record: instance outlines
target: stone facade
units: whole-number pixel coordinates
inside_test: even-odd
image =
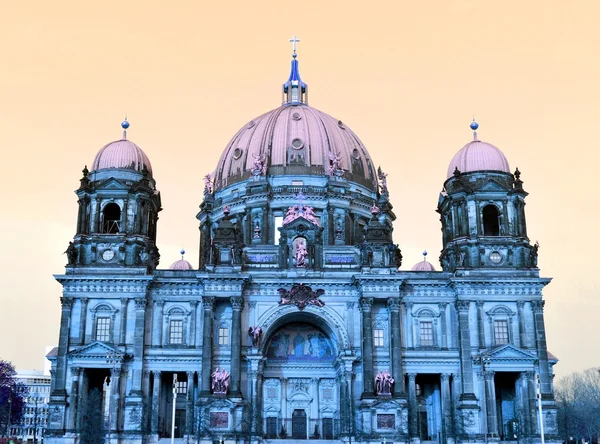
[[[345,138],[341,149],[322,164],[300,165],[302,159],[314,159],[325,138],[290,143],[291,149],[306,148],[306,153],[287,166],[274,165],[269,146],[261,146],[249,171],[232,174],[236,152],[218,164],[227,169],[205,177],[206,188],[198,217],[201,235],[198,270],[160,269],[156,235],[160,198],[149,169],[106,168],[84,173],[78,193],[80,207],[77,228],[65,273],[55,277],[63,285],[59,347],[51,357],[54,376],[47,439],[51,443],[78,443],[90,392],[100,391],[106,431],[114,443],[156,442],[172,433],[190,442],[261,442],[279,439],[314,439],[362,442],[482,442],[525,438],[541,441],[536,389],[539,376],[546,439],[556,435],[556,412],[552,384],[552,366],[557,360],[546,350],[542,290],[551,280],[539,276],[536,247],[527,238],[524,208],[525,193],[519,175],[500,171],[458,171],[446,181],[437,206],[443,226],[442,271],[403,271],[401,250],[392,240],[394,215],[383,171],[376,176],[369,157]],[[290,122],[316,118],[300,94],[283,106],[304,110],[300,113],[287,112]],[[215,393],[215,379],[227,373],[226,394]],[[346,131],[342,121],[326,131]],[[286,95],[295,87],[292,80],[284,85]],[[386,377],[386,390],[378,381]]]

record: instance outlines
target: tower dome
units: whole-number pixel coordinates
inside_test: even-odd
[[[123,129],[123,135],[121,139],[110,143],[101,148],[97,154],[92,165],[92,171],[96,171],[106,169],[122,169],[133,170],[138,172],[142,172],[146,169],[149,175],[152,176],[152,167],[149,159],[142,149],[134,143],[127,139],[126,130],[130,125],[126,118],[121,125]]]
[[[289,79],[283,84],[283,105],[251,120],[238,131],[227,145],[219,161],[213,178],[215,191],[239,181],[247,179],[253,175],[333,175],[342,176],[349,181],[358,183],[374,191],[376,187],[376,175],[372,161],[365,147],[356,134],[341,121],[308,105],[308,85],[300,79],[298,63],[294,50]]]
[[[415,264],[411,269],[411,271],[427,272],[434,271],[435,271],[435,267],[429,262],[426,259],[427,253],[428,255],[427,251],[423,251],[423,260]]]
[[[479,125],[473,121],[470,126],[474,131],[474,140],[468,143],[456,153],[449,164],[447,172],[447,178],[452,177],[456,168],[462,173],[478,171],[499,171],[511,174],[508,161],[500,149],[489,143],[478,140],[476,130]]]
[[[193,268],[191,264],[186,260],[184,259],[185,251],[183,248],[180,252],[181,256],[181,259],[176,261],[170,265],[169,269],[172,270],[192,270]]]

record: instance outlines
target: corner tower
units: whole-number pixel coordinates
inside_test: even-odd
[[[473,131],[474,139],[463,147],[450,162],[444,188],[440,194],[437,211],[441,216],[443,248],[440,259],[444,271],[452,271],[458,268],[494,268],[517,269],[537,267],[537,244],[532,246],[527,236],[525,213],[524,210],[526,193],[518,169],[511,175],[508,161],[502,152],[495,146],[479,140],[476,131],[479,125],[474,121],[469,125]]]
[[[91,171],[84,167],[80,187],[76,190],[79,206],[76,235],[66,251],[70,267],[94,266],[111,267],[142,266],[152,270],[158,265],[159,256],[156,244],[156,233],[158,214],[161,209],[161,199],[153,177],[151,164],[145,153],[134,143],[127,139],[127,130],[129,123],[126,118],[122,123],[123,135],[121,139],[110,143],[101,148],[94,160]]]

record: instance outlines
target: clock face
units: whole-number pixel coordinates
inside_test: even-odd
[[[502,256],[499,252],[495,251],[491,253],[490,252],[489,259],[495,264],[497,264],[501,262],[502,260]]]
[[[102,259],[107,262],[112,260],[114,258],[115,254],[113,250],[109,249],[102,251]]]

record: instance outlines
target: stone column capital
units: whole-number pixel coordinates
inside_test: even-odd
[[[484,303],[485,301],[478,300],[477,302],[476,300],[476,304],[478,309],[482,309],[484,305]]]
[[[155,302],[156,306],[160,308],[164,307],[165,303],[165,300],[155,300]]]
[[[373,298],[367,297],[361,297],[359,301],[361,311],[364,312],[370,312],[373,302]]]
[[[448,382],[451,375],[452,374],[446,373],[442,373],[440,376],[442,382]]]
[[[349,309],[353,309],[355,305],[355,302],[351,301],[350,302],[346,302],[346,308]]]
[[[457,300],[455,304],[458,311],[462,313],[467,313],[469,310],[471,301],[467,300]]]
[[[73,303],[74,300],[72,298],[64,297],[64,296],[60,298],[61,306],[63,310],[71,310]]]
[[[238,296],[235,296],[230,298],[231,305],[233,310],[241,310],[243,307],[243,298]]]
[[[516,304],[517,304],[518,309],[523,309],[524,307],[525,302],[521,300],[518,300]]]
[[[153,370],[152,372],[153,374],[154,380],[157,381],[160,379],[161,375],[161,371],[157,370]]]
[[[128,298],[120,298],[120,301],[122,305],[123,306],[127,305],[129,300]]]
[[[187,373],[188,382],[188,386],[191,380],[193,380],[195,372],[193,371],[189,371],[185,373]]]
[[[90,299],[87,297],[82,297],[84,298],[80,298],[80,299],[82,303],[82,304],[86,305],[88,304]]]
[[[483,375],[486,381],[492,381],[494,380],[495,372],[491,370],[485,370],[483,373]]]
[[[71,374],[74,378],[78,378],[80,376],[81,372],[81,367],[71,367],[70,370]]]
[[[390,297],[392,298],[388,298],[387,303],[388,309],[393,312],[398,312],[400,308],[400,299],[396,297]]]
[[[199,301],[194,300],[189,302],[192,309],[196,309],[197,305],[198,307]]]
[[[440,302],[439,301],[438,306],[441,311],[444,311],[446,308],[448,304],[447,302]]]
[[[202,304],[204,309],[207,310],[214,310],[215,305],[215,301],[216,301],[215,297],[203,297],[202,300]]]
[[[412,310],[414,303],[411,301],[404,301],[402,302],[407,310]]]
[[[147,303],[146,299],[144,298],[135,298],[135,306],[136,310],[145,310]]]
[[[415,382],[417,374],[415,373],[407,373],[408,379],[409,379],[409,383],[411,383],[411,384]]]
[[[531,303],[534,313],[543,313],[544,305],[545,305],[545,301],[541,300],[533,300],[535,301],[531,301]]]

